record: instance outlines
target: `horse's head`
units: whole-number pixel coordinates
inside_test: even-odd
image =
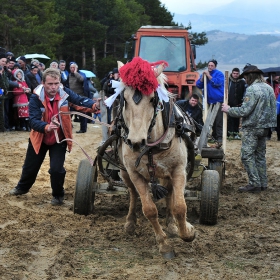
[[[133,151],[141,151],[145,146],[148,138],[155,123],[157,114],[161,107],[159,100],[158,94],[156,90],[159,84],[163,82],[163,78],[160,77],[163,67],[159,67],[155,69],[151,68],[151,65],[147,62],[140,61],[147,69],[142,72],[138,70],[137,74],[134,71],[136,66],[124,64],[118,62],[119,71],[122,79],[124,81],[125,87],[120,98],[120,104],[122,108],[122,113],[125,125],[126,125],[128,134],[127,135],[126,142]],[[134,76],[138,74],[138,77]]]

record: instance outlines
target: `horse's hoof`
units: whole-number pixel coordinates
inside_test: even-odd
[[[169,238],[173,238],[178,237],[178,229],[176,225],[172,224],[172,225],[170,224],[165,231],[165,232],[168,236]]]
[[[191,236],[187,238],[182,238],[183,241],[188,242],[192,242],[197,236],[197,232],[193,232],[195,233]]]
[[[172,259],[176,256],[174,250],[171,251],[166,253],[162,253],[163,258],[168,259]]]
[[[126,233],[130,235],[133,235],[135,231],[135,227],[136,228],[134,223],[126,223],[124,227]]]

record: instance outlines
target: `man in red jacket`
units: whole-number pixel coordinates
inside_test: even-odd
[[[43,72],[43,84],[37,87],[31,97],[29,103],[30,125],[32,129],[31,133],[21,177],[16,187],[10,191],[10,195],[21,195],[26,194],[35,182],[36,178],[47,152],[49,151],[50,161],[50,167],[49,172],[53,198],[51,202],[52,205],[59,205],[63,204],[64,196],[64,190],[63,186],[66,172],[64,166],[66,147],[70,153],[72,146],[71,140],[63,141],[63,139],[72,139],[72,127],[70,114],[59,114],[60,111],[65,112],[69,112],[69,106],[74,107],[75,110],[87,113],[93,113],[99,110],[99,98],[96,102],[89,98],[80,96],[67,88],[62,89],[60,86],[60,73],[59,69],[49,68]],[[59,143],[56,139],[54,131],[58,131]],[[54,116],[58,116],[54,122],[51,121]]]

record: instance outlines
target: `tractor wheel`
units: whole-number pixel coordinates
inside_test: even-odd
[[[219,202],[220,180],[218,171],[214,170],[206,170],[202,173],[201,188],[201,192],[200,213],[200,217],[199,221],[201,224],[210,225],[214,225],[217,223],[218,213]]]
[[[224,165],[222,160],[216,159],[211,159],[209,158],[208,162],[208,166],[209,170],[215,170],[219,173],[220,181],[220,188],[222,188],[222,184],[224,177]]]

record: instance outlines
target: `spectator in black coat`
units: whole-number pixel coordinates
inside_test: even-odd
[[[228,105],[231,107],[239,107],[242,105],[243,99],[244,94],[246,90],[246,84],[244,79],[239,78],[240,74],[240,70],[237,68],[233,68],[232,72],[230,75],[229,79],[228,100]],[[238,139],[239,140],[241,139],[239,135],[239,128],[240,118],[236,118],[228,116],[227,127],[228,135],[226,136],[234,137],[234,139]]]
[[[196,134],[200,135],[203,125],[204,125],[202,117],[202,110],[199,105],[199,103],[198,105],[199,99],[198,95],[194,94],[192,94],[192,96],[188,99],[190,100],[180,100],[176,102],[182,109],[185,112],[194,119],[196,127]]]
[[[30,70],[25,76],[27,78],[26,81],[28,85],[28,86],[31,90],[31,93],[33,93],[33,90],[40,84],[37,79],[36,76],[37,75],[39,70],[37,66],[35,65],[31,65],[31,69]]]

